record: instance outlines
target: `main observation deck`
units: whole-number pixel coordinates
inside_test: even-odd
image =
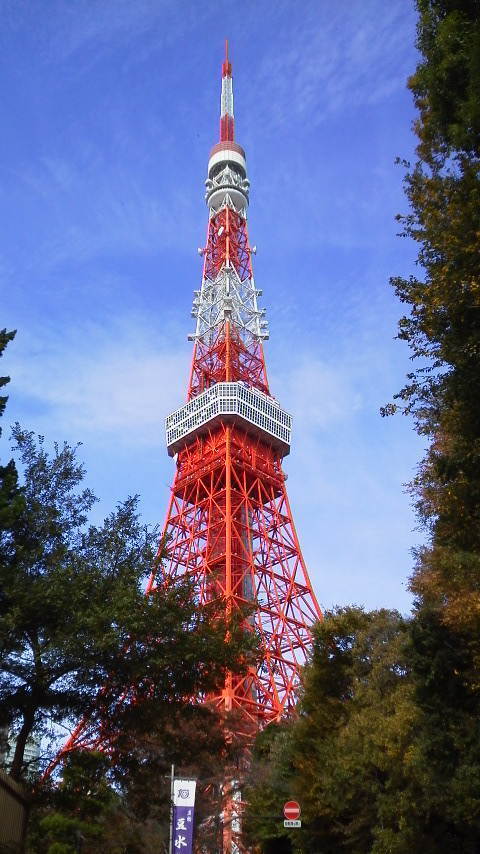
[[[173,456],[190,440],[196,436],[205,433],[223,421],[231,421],[240,425],[249,433],[262,439],[276,449],[282,457],[289,455],[291,434],[291,417],[275,399],[241,381],[235,382],[219,382],[193,398],[186,404],[166,417],[166,441],[169,455]]]

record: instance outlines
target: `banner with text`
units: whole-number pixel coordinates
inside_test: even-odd
[[[182,852],[182,854],[192,854],[193,828],[196,781],[192,780],[175,779],[174,781],[173,804],[173,848],[174,852]]]

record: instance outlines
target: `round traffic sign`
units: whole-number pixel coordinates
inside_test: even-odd
[[[289,820],[295,820],[299,818],[301,811],[299,803],[295,801],[289,801],[284,804],[283,811],[285,818]]]

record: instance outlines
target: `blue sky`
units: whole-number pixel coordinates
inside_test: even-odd
[[[207,215],[202,194],[209,149],[217,140],[223,38],[228,37],[233,64],[237,139],[246,149],[251,186],[250,235],[258,250],[254,271],[271,327],[266,353],[272,391],[295,418],[292,451],[285,464],[290,498],[303,550],[318,598],[324,607],[351,602],[409,610],[406,582],[412,566],[410,550],[419,537],[403,484],[411,479],[423,447],[406,418],[381,419],[379,409],[401,386],[410,364],[406,346],[393,339],[401,309],[388,282],[390,276],[413,271],[415,247],[396,236],[395,213],[407,210],[396,156],[413,156],[412,101],[405,84],[416,63],[414,9],[411,0],[302,0],[244,0],[242,4],[213,0],[1,0],[0,96],[3,118],[0,140],[0,250],[1,326],[19,329],[1,364],[12,379],[2,441],[3,456],[8,456],[8,423],[15,420],[53,440],[81,441],[90,484],[99,496],[96,519],[127,494],[140,493],[145,520],[163,522],[173,470],[164,445],[163,418],[184,400],[191,346],[185,336],[194,329],[190,313],[192,290],[200,286],[201,262],[195,249],[204,243]]]

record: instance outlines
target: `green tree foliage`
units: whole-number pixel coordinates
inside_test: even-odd
[[[478,734],[471,695],[461,675],[468,652],[425,608],[408,621],[387,610],[367,613],[357,608],[344,608],[325,615],[324,621],[316,626],[312,659],[306,669],[298,719],[268,728],[257,739],[250,785],[246,793],[248,804],[246,830],[249,841],[258,843],[263,854],[276,850],[301,854],[437,854],[441,852],[472,854],[479,849],[480,829],[477,816],[479,787]],[[302,830],[292,830],[287,840],[283,826],[282,805],[294,797],[302,806]],[[452,672],[457,674],[457,684],[452,683]]]
[[[11,342],[15,336],[16,332],[14,331],[6,332],[8,330],[4,329],[0,331],[0,357],[2,356],[5,349],[9,342]],[[0,394],[0,417],[3,415],[8,397]],[[10,380],[10,378],[5,376],[0,376],[0,388],[4,387]]]
[[[11,460],[4,466],[0,464],[0,530],[4,529],[12,524],[13,520],[20,510],[22,499],[18,486],[18,474],[13,460]],[[16,332],[14,331],[8,332],[4,329],[0,331],[0,358],[8,344],[14,339]],[[8,398],[6,395],[0,395],[0,417],[3,416]],[[4,387],[11,379],[6,376],[0,376],[0,388]],[[0,588],[0,608],[2,600],[2,593]],[[0,426],[0,437],[3,432]]]
[[[406,174],[405,185],[411,213],[401,218],[405,236],[417,242],[419,277],[393,279],[397,294],[410,312],[400,320],[399,337],[408,343],[417,366],[394,404],[385,408],[387,413],[399,408],[413,414],[418,432],[428,438],[429,444],[411,488],[419,517],[428,534],[428,544],[418,551],[411,587],[416,597],[415,618],[412,623],[409,659],[420,723],[414,743],[421,784],[415,809],[421,825],[439,851],[477,852],[480,838],[480,727],[480,699],[478,674],[480,663],[480,399],[478,393],[480,374],[480,147],[480,6],[477,0],[419,0],[418,45],[423,57],[409,82],[419,114],[415,127],[419,140],[416,165]]]
[[[0,464],[0,531],[5,530],[13,525],[20,512],[23,505],[23,498],[18,483],[18,475],[14,461],[10,460],[6,465]],[[9,342],[14,339],[16,332],[3,329],[0,333],[0,359]],[[0,755],[4,754],[8,747],[5,730],[0,728]],[[0,419],[4,413],[8,397],[0,394]],[[0,585],[0,615],[5,607],[5,594]],[[0,389],[9,383],[11,377],[5,376],[0,376]],[[0,425],[0,437],[2,434],[2,429]]]
[[[133,716],[131,732],[118,734],[122,743],[109,752],[73,751],[67,756],[59,784],[48,781],[38,790],[30,824],[27,849],[28,854],[55,854],[56,850],[74,851],[76,842],[81,834],[83,854],[96,854],[100,848],[113,854],[143,854],[150,851],[166,851],[169,834],[170,802],[170,769],[173,762],[178,776],[191,776],[199,781],[195,807],[196,839],[208,850],[215,848],[218,841],[220,829],[219,815],[223,807],[219,790],[224,781],[224,769],[233,763],[232,748],[225,734],[233,723],[205,705],[183,704],[156,704],[146,731]]]
[[[282,808],[284,803],[292,798],[294,790],[293,782],[294,776],[293,753],[293,727],[291,722],[284,722],[280,724],[272,724],[258,735],[255,743],[251,773],[245,792],[247,803],[247,809],[244,828],[247,841],[251,844],[258,843],[265,854],[270,851],[291,851],[291,842],[283,827],[283,817]]]
[[[144,583],[154,562],[157,533],[139,523],[136,498],[128,498],[97,527],[86,523],[96,497],[83,485],[84,471],[77,459],[77,448],[56,445],[50,457],[42,440],[16,426],[13,432],[16,453],[21,462],[23,506],[19,515],[0,531],[0,587],[3,596],[0,617],[0,725],[15,733],[15,752],[11,774],[18,779],[25,773],[24,756],[26,741],[31,734],[44,735],[51,725],[74,721],[85,715],[115,743],[119,761],[132,751],[133,732],[148,733],[155,720],[164,721],[186,705],[188,698],[210,691],[221,681],[226,668],[243,669],[249,644],[239,623],[227,626],[218,619],[213,605],[198,607],[189,582],[178,583],[149,596],[143,594]]]
[[[416,129],[420,142],[419,154],[428,161],[432,154],[438,153],[463,152],[478,157],[480,137],[480,104],[478,96],[480,89],[480,33],[478,0],[416,0],[419,13],[417,45],[423,57],[409,83],[420,114]]]
[[[412,756],[409,752],[417,714],[412,699],[405,658],[405,645],[409,625],[396,612],[382,611],[367,613],[357,608],[344,608],[325,615],[325,620],[316,626],[312,659],[305,671],[304,690],[297,720],[266,731],[257,742],[252,785],[248,793],[248,832],[251,838],[261,841],[265,852],[284,836],[282,804],[292,797],[300,802],[302,809],[302,830],[290,831],[292,851],[309,853],[320,852],[406,852],[413,851],[410,838],[403,838],[404,813],[410,808],[409,790],[413,785]]]
[[[433,598],[442,609],[442,620],[478,633],[480,622],[480,404],[478,393],[480,354],[480,98],[480,6],[473,0],[419,0],[418,46],[424,56],[410,82],[419,114],[416,129],[419,139],[417,163],[404,179],[411,210],[402,220],[405,235],[419,244],[418,262],[423,278],[393,279],[397,294],[411,312],[400,320],[399,337],[407,341],[420,367],[410,374],[405,388],[397,396],[407,413],[413,413],[418,431],[430,438],[430,444],[412,487],[419,516],[431,534],[431,546],[419,552],[412,586],[421,601]],[[397,404],[386,408],[389,413]]]
[[[42,803],[37,807],[29,834],[28,849],[33,854],[75,854],[80,842],[82,853],[98,850],[99,844],[104,843],[110,825],[114,825],[116,834],[120,829],[123,839],[118,835],[118,844],[114,845],[110,833],[109,852],[124,852],[130,834],[120,808],[122,801],[107,780],[110,762],[104,753],[82,751],[71,754],[65,763],[60,784],[55,788],[47,788],[42,794]]]
[[[411,626],[408,656],[415,702],[418,712],[418,724],[412,745],[419,784],[412,812],[406,819],[413,835],[415,828],[414,817],[417,826],[426,836],[430,846],[425,851],[452,852],[459,854],[476,854],[480,841],[480,754],[479,697],[473,682],[479,681],[472,664],[472,649],[477,647],[479,640],[462,627],[456,629],[442,618],[441,609],[420,603]]]

